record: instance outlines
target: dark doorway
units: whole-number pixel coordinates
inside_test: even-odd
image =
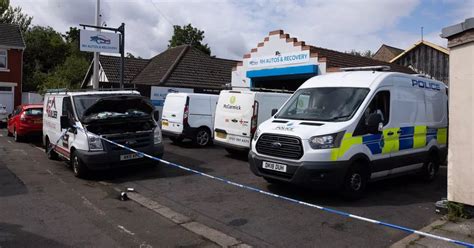
[[[261,90],[263,91],[267,89],[270,90],[283,90],[294,91],[300,87],[305,81],[314,76],[313,74],[304,74],[306,75],[288,76],[264,77],[252,78],[252,87],[256,90]]]

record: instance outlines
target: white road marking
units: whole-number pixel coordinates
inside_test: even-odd
[[[134,235],[136,234],[128,230],[123,226],[122,225],[118,225],[117,227],[126,233],[133,236]]]
[[[9,139],[7,142],[11,144],[12,143]]]
[[[54,173],[48,169],[45,170],[51,175],[54,175]]]
[[[83,196],[80,197],[83,199],[83,204],[95,211],[97,214],[105,216],[105,212],[100,209],[97,207],[85,197]]]
[[[44,152],[45,150],[43,148],[35,146],[35,148],[39,150]]]

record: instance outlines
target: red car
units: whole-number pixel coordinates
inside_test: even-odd
[[[28,105],[21,105],[16,108],[13,113],[9,115],[7,127],[8,136],[14,136],[16,143],[26,136],[39,135],[42,133],[43,106],[39,104],[30,104]]]

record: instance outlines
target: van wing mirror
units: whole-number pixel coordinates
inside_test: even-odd
[[[381,130],[383,127],[383,119],[381,114],[379,113],[372,113],[374,114],[370,114],[367,120],[367,125],[369,132],[374,134],[377,133],[381,132]]]
[[[72,127],[70,120],[69,122],[69,117],[66,115],[64,115],[60,117],[60,123],[61,129],[67,129],[71,127]]]
[[[272,109],[271,114],[271,116],[274,116],[278,111],[278,109]]]

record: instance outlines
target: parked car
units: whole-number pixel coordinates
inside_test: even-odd
[[[254,136],[251,151],[248,156],[251,170],[256,175],[264,178],[271,183],[284,182],[308,186],[320,189],[340,189],[345,197],[354,199],[362,196],[368,182],[408,173],[420,173],[426,181],[433,180],[437,174],[440,162],[445,161],[447,153],[447,132],[448,122],[446,84],[416,75],[370,70],[340,72],[314,77],[306,81],[274,116],[260,125]]]
[[[149,99],[140,95],[138,91],[123,90],[117,91],[110,90],[104,91],[77,91],[73,92],[57,90],[46,93],[44,100],[44,109],[43,142],[46,148],[48,158],[55,159],[59,156],[67,160],[72,167],[75,177],[86,177],[91,170],[101,170],[123,166],[139,165],[145,163],[157,163],[152,160],[102,140],[99,136],[150,155],[161,158],[164,150],[162,142],[162,136],[160,128],[156,122],[157,116],[153,106]],[[61,137],[64,132],[65,136]]]
[[[6,109],[6,106],[5,106],[1,104],[0,105],[0,124],[7,124],[8,118],[8,113]]]
[[[214,118],[218,95],[190,93],[171,93],[166,96],[164,104],[162,116],[162,127],[163,135],[167,136],[175,142],[180,141],[185,138],[191,139],[196,145],[201,147],[209,145],[212,141],[213,136]]]
[[[292,94],[266,92],[238,91],[234,90],[225,90],[220,92],[218,103],[216,109],[214,129],[215,133],[214,138],[214,142],[218,145],[222,146],[230,153],[240,153],[249,151],[251,140],[258,125],[272,116],[272,109],[278,109]]]
[[[7,127],[8,136],[13,136],[15,141],[17,142],[28,136],[32,136],[36,135],[40,136],[42,131],[42,124],[43,106],[36,104],[31,104],[27,105],[21,105],[16,108],[13,113],[9,115]]]

